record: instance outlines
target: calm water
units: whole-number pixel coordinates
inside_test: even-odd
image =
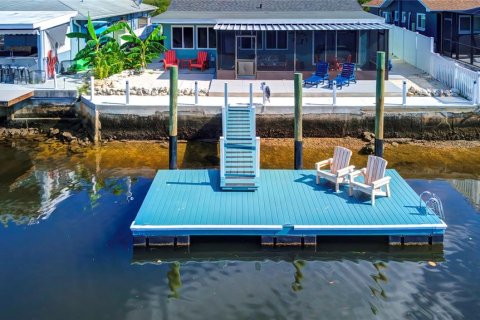
[[[190,250],[133,250],[129,227],[147,191],[156,168],[166,165],[166,148],[161,145],[125,145],[93,151],[83,156],[66,157],[59,146],[40,146],[32,150],[32,146],[17,144],[15,148],[0,145],[0,256],[0,319],[347,319],[476,319],[480,310],[480,193],[479,171],[463,164],[460,169],[444,165],[427,168],[415,160],[421,157],[410,150],[410,163],[402,162],[395,167],[411,178],[407,181],[418,192],[429,190],[438,194],[443,201],[448,227],[444,248],[430,248],[395,249],[376,242],[342,244],[331,241],[320,245],[317,252],[305,250],[263,250],[254,243],[238,243],[215,244],[205,241],[194,243]],[[216,145],[207,144],[190,144],[181,146],[181,162],[184,167],[216,166],[217,160],[215,156]],[[450,177],[445,180],[431,180],[432,176]]]

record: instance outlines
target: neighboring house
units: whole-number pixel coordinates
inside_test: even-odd
[[[84,47],[85,41],[76,39],[65,39],[65,34],[69,32],[86,32],[87,18],[89,14],[98,34],[113,23],[122,20],[128,22],[137,34],[141,34],[143,29],[150,24],[150,15],[156,8],[152,6],[143,4],[138,0],[42,0],[12,1],[2,0],[0,4],[0,64],[26,65],[31,69],[46,70],[46,58],[50,51],[57,56],[59,61],[73,60],[77,52]],[[122,34],[116,34],[117,38]]]
[[[457,0],[453,1],[439,0],[373,0],[363,5],[370,8],[370,12],[383,17],[387,23],[406,28],[434,39],[436,51],[446,56],[480,67],[480,0]]]
[[[381,18],[364,11],[356,0],[241,0],[234,1],[214,0],[206,1],[186,0],[173,0],[167,11],[153,18],[151,22],[163,25],[166,47],[175,50],[179,59],[195,59],[199,51],[208,51],[211,68],[215,68],[218,79],[254,78],[259,79],[293,79],[294,72],[311,73],[317,61],[328,61],[333,69],[343,62],[350,61],[357,64],[359,78],[374,78],[376,66],[376,54],[378,50],[388,51],[388,27]]]

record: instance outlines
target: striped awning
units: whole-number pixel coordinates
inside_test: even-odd
[[[303,23],[295,24],[251,24],[229,23],[217,23],[214,27],[215,30],[237,31],[235,30],[244,31],[284,31],[299,30],[303,31],[314,30],[326,31],[333,30],[377,30],[388,29],[392,28],[388,24],[382,23],[314,23],[316,24],[309,23],[301,24]]]

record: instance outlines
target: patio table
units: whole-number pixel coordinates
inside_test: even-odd
[[[190,62],[194,59],[187,58],[189,59],[180,59],[180,65],[179,67],[183,69],[185,69],[189,68]]]

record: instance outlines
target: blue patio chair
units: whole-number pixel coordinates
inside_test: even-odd
[[[329,64],[324,62],[317,62],[316,66],[316,70],[314,74],[310,77],[304,80],[303,86],[304,85],[305,86],[309,85],[318,87],[318,84],[323,84],[325,80],[329,80],[328,68],[329,70]]]
[[[345,85],[349,86],[350,82],[352,82],[356,83],[355,68],[355,64],[353,63],[344,63],[342,67],[342,71],[340,75],[337,75],[337,77],[329,82],[329,87],[333,86],[333,81],[336,81],[336,86],[341,89],[344,85]]]

